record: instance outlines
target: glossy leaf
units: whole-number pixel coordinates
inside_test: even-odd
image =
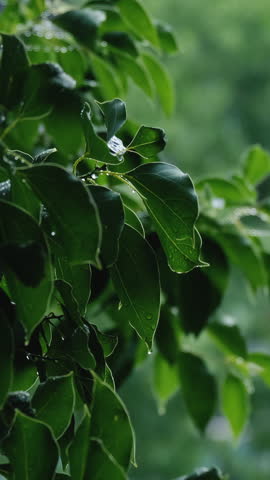
[[[125,103],[121,100],[116,98],[116,99],[107,102],[99,103],[99,106],[102,111],[104,115],[105,124],[107,129],[107,141],[109,141],[118,131],[125,123],[127,118],[126,115],[126,108]]]
[[[153,55],[144,53],[142,57],[147,70],[150,74],[152,79],[155,86],[156,92],[163,110],[166,114],[166,115],[170,116],[173,112],[175,102],[174,93],[174,89],[171,80],[170,76],[165,68]]]
[[[98,186],[90,185],[88,188],[98,208],[101,223],[104,234],[102,240],[100,251],[101,262],[104,266],[108,267],[114,264],[118,257],[119,245],[119,239],[124,226],[124,212],[120,194],[102,186]]]
[[[108,357],[113,354],[114,351],[117,346],[118,342],[118,337],[114,336],[101,332],[96,328],[95,329],[96,333],[99,341],[103,349],[104,355],[106,357]]]
[[[40,210],[41,208],[39,199],[36,197],[31,189],[26,183],[24,179],[22,179],[20,175],[13,175],[11,181],[11,192],[12,202],[24,209],[35,218],[38,223],[40,219]]]
[[[154,156],[161,152],[165,147],[166,143],[165,138],[165,134],[164,130],[157,128],[141,126],[132,141],[128,146],[127,149],[135,152],[145,158],[149,158]]]
[[[127,320],[145,342],[150,351],[159,316],[160,300],[159,273],[155,256],[149,244],[132,228],[126,225],[121,236],[119,246],[119,256],[117,261],[111,270],[111,273],[114,285],[121,302],[123,311]]]
[[[43,163],[53,154],[57,152],[57,149],[55,148],[49,148],[51,149],[47,149],[41,152],[34,157],[33,163]]]
[[[72,264],[81,264],[90,262],[96,265],[99,265],[98,257],[101,237],[99,220],[96,206],[90,194],[85,188],[82,182],[63,168],[56,165],[47,163],[48,164],[38,165],[22,171],[23,176],[24,175],[36,194],[44,204],[48,210],[54,228],[57,241],[61,244],[65,254]]]
[[[106,448],[98,439],[91,438],[91,418],[88,410],[85,407],[85,412],[84,417],[77,431],[73,442],[70,449],[70,467],[72,480],[97,480],[105,478],[111,478],[115,480],[122,480],[126,478],[125,474]]]
[[[74,35],[77,41],[89,48],[92,48],[95,44],[97,37],[98,32],[98,28],[101,24],[106,19],[106,15],[103,11],[90,8],[86,8],[79,10],[71,10],[57,16],[53,20],[58,26]]]
[[[124,0],[119,0],[117,4],[120,10],[120,14],[131,30],[135,32],[138,36],[147,40],[154,46],[158,46],[159,44],[157,33],[155,27],[147,13],[142,4],[139,0],[130,0],[127,2]]]
[[[48,116],[49,113],[53,112],[53,107],[56,108],[58,98],[62,98],[66,94],[74,93],[76,82],[71,76],[65,73],[65,72],[59,64],[52,62],[47,62],[34,65],[32,65],[28,71],[24,84],[23,93],[23,106],[22,111],[23,117],[28,119]],[[72,96],[68,96],[69,100],[71,101]],[[62,108],[65,108],[63,104]]]
[[[229,421],[233,432],[235,437],[238,437],[242,431],[246,422],[249,411],[249,396],[246,387],[241,379],[231,374],[228,374],[223,385],[222,390],[222,405],[223,411],[225,415]]]
[[[75,398],[72,374],[67,374],[69,375],[58,377],[51,377],[45,382],[40,384],[33,397],[32,404],[36,412],[36,418],[50,426],[56,438],[59,438],[69,426],[74,407]]]
[[[30,338],[31,333],[41,320],[45,314],[52,292],[52,274],[49,253],[43,234],[35,220],[23,210],[7,202],[0,201],[0,242],[2,254],[5,253],[4,259],[5,275],[9,289],[13,299],[17,305],[18,317],[26,330],[27,338]],[[23,229],[19,226],[24,225]]]
[[[171,269],[179,273],[191,270],[195,266],[202,265],[200,258],[200,249],[201,241],[199,235],[194,229],[194,225],[197,219],[198,213],[198,204],[196,194],[189,176],[185,174],[175,166],[159,162],[141,165],[126,175],[128,179],[142,198],[147,209],[153,221],[169,263]]]
[[[216,384],[213,376],[209,372],[202,359],[190,353],[182,352],[179,356],[179,362],[178,362],[181,386],[184,399],[187,409],[192,419],[199,430],[204,431],[215,410],[217,397]]]
[[[88,264],[84,265],[71,265],[66,257],[61,256],[56,259],[56,266],[57,278],[63,280],[68,283],[72,286],[72,295],[75,299],[77,301],[80,314],[84,316],[89,301],[91,290],[91,269]]]
[[[92,159],[98,161],[102,163],[111,164],[118,164],[121,162],[121,158],[119,156],[111,154],[108,146],[106,142],[99,137],[95,132],[92,124],[91,117],[91,110],[89,104],[85,103],[81,113],[82,124],[83,126],[86,143],[86,155]]]
[[[94,400],[92,409],[91,432],[91,436],[95,437],[101,441],[105,448],[112,456],[118,464],[127,470],[135,448],[134,441],[134,436],[132,427],[128,413],[123,403],[118,395],[106,384],[102,382],[96,377],[95,380],[95,387]]]
[[[145,237],[145,234],[143,225],[141,221],[134,211],[125,205],[124,204],[125,222],[125,223],[133,228],[144,237]]]
[[[3,448],[5,453],[9,459],[13,470],[15,479],[26,480],[50,480],[53,478],[58,459],[58,448],[51,430],[45,424],[18,411],[17,410],[16,416],[10,435],[4,442]],[[40,455],[40,452],[46,452],[46,455]]]

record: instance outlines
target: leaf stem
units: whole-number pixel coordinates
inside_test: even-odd
[[[5,128],[0,137],[0,141],[2,141],[13,128],[15,128],[15,127],[19,121],[21,117],[19,116]]]

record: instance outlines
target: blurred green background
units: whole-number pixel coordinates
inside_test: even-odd
[[[176,90],[176,106],[174,115],[170,118],[165,118],[158,106],[152,104],[133,86],[128,101],[129,114],[139,121],[143,118],[144,122],[165,128],[168,138],[168,145],[165,153],[166,159],[191,174],[194,179],[211,175],[226,176],[238,169],[242,154],[250,144],[258,143],[269,149],[270,71],[270,3],[266,0],[217,0],[149,0],[144,4],[154,16],[174,26],[181,53],[165,61],[174,81]],[[202,465],[210,466],[216,464],[230,475],[231,480],[270,480],[270,429],[268,425],[270,392],[262,383],[256,384],[256,392],[252,397],[252,414],[251,419],[238,443],[234,442],[227,423],[220,414],[210,424],[205,437],[199,436],[186,414],[181,396],[178,392],[169,403],[166,414],[159,416],[152,389],[153,355],[142,365],[121,389],[121,394],[128,406],[136,430],[138,447],[137,456],[138,468],[131,472],[130,479],[146,480],[171,480]],[[270,307],[262,293],[255,299],[247,289],[239,272],[234,269],[226,296],[216,316],[233,317],[247,335],[250,347],[270,353],[269,313]],[[209,356],[210,366],[213,370],[218,359],[204,333],[194,348],[201,349]]]

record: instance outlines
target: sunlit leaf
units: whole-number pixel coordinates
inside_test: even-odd
[[[241,379],[231,374],[228,374],[223,385],[222,390],[222,407],[225,415],[228,419],[235,437],[238,437],[242,431],[246,422],[249,411],[249,396],[246,387]]]

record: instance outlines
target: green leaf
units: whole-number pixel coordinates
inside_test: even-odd
[[[68,427],[70,423],[75,403],[75,397],[72,373],[68,374],[69,375],[58,377],[51,377],[45,382],[40,384],[33,397],[32,401],[32,405],[36,412],[36,418],[50,426],[56,438],[59,438],[65,431]]]
[[[179,292],[179,304],[181,323],[185,332],[188,333],[194,333],[195,335],[199,335],[207,323],[210,317],[220,304],[222,299],[222,295],[215,285],[211,281],[203,269],[195,269],[185,275],[181,275],[178,280]],[[194,302],[194,295],[196,295],[196,302]]]
[[[72,480],[98,480],[103,479],[124,480],[126,477],[121,468],[114,459],[109,451],[105,447],[102,442],[97,439],[91,439],[91,420],[90,413],[86,407],[84,417],[77,431],[73,442],[70,448],[70,468]]]
[[[183,476],[185,477],[181,477],[177,480],[228,480],[228,478],[223,476],[223,474],[216,468],[210,468],[212,469],[205,468],[201,468],[195,472],[191,475]]]
[[[261,181],[264,177],[270,173],[270,157],[269,153],[258,145],[255,145],[249,149],[244,160],[244,175],[247,180],[253,185]]]
[[[241,228],[243,228],[245,233],[246,234],[250,236],[261,237],[269,237],[270,235],[270,228],[269,217],[267,216],[252,215],[254,214],[250,215],[244,215],[239,218],[239,220],[241,224]]]
[[[158,163],[153,163],[141,165],[134,170],[128,173],[126,177],[132,184],[143,200],[148,212],[152,219],[167,257],[170,268],[178,273],[189,271],[196,266],[203,265],[200,259],[200,251],[201,241],[199,236],[194,227],[196,221],[198,216],[198,206],[197,197],[190,177],[175,166],[160,162]]]
[[[166,143],[165,138],[165,134],[164,130],[158,128],[143,126],[141,126],[133,139],[126,149],[136,152],[144,158],[149,158],[154,156],[161,152],[165,147]]]
[[[182,352],[179,356],[179,363],[178,361],[180,378],[184,400],[188,411],[195,424],[199,430],[204,431],[209,421],[214,413],[217,397],[216,384],[213,376],[209,372],[202,359],[190,353]]]
[[[153,98],[153,86],[150,75],[144,65],[139,59],[135,59],[123,53],[118,52],[116,59],[117,63],[120,70],[126,73],[126,74],[149,98]]]
[[[253,363],[258,366],[260,367],[260,369],[259,374],[267,385],[270,386],[270,355],[262,352],[253,352],[249,353],[248,358],[249,362]]]
[[[105,13],[103,11],[90,8],[85,8],[80,10],[71,10],[59,15],[53,18],[53,22],[60,27],[65,30],[74,35],[77,41],[90,49],[94,47],[97,39],[98,31],[99,26],[105,21],[106,17]]]
[[[4,254],[3,262],[4,260],[5,277],[13,300],[16,304],[19,320],[25,328],[28,340],[32,332],[39,323],[45,314],[50,300],[53,286],[52,281],[52,272],[49,253],[42,231],[34,219],[23,210],[7,202],[0,201],[0,254]]]
[[[67,100],[72,101],[72,94],[75,96],[74,90],[76,85],[76,81],[71,76],[66,74],[60,65],[52,62],[46,62],[36,65],[32,65],[28,72],[24,85],[23,94],[23,104],[22,113],[24,118],[46,117],[52,110],[53,106],[56,107],[58,102],[62,100],[61,105],[62,111],[66,108],[63,99],[65,95],[69,95]]]
[[[125,123],[127,118],[126,113],[126,107],[125,103],[121,100],[117,98],[111,101],[100,103],[98,104],[104,115],[105,122],[107,130],[107,141],[109,141]]]
[[[96,332],[97,337],[103,349],[104,355],[105,357],[109,357],[114,351],[118,343],[118,338],[115,336],[109,335],[99,331],[94,325],[92,325]]]
[[[109,100],[116,97],[121,96],[122,90],[120,80],[118,76],[118,72],[113,68],[112,64],[106,61],[101,57],[96,55],[91,51],[90,59],[94,74],[99,83],[98,86],[102,96],[105,100]]]
[[[162,51],[168,54],[174,54],[178,52],[179,50],[177,42],[174,34],[172,28],[168,24],[158,21],[156,24],[160,47],[161,47]]]
[[[166,115],[170,116],[173,112],[175,102],[174,93],[174,88],[169,74],[165,68],[153,55],[144,53],[142,56],[146,68],[150,74],[155,86],[157,95],[161,104],[162,108]]]
[[[0,75],[0,103],[9,109],[16,107],[20,102],[22,97],[23,85],[24,80],[29,67],[29,61],[23,44],[16,36],[4,35],[2,33],[3,51],[1,60]]]
[[[105,34],[102,38],[102,40],[108,43],[109,47],[112,51],[116,51],[118,53],[123,53],[123,51],[127,54],[133,57],[137,57],[139,53],[135,42],[131,35],[121,31],[120,32],[114,31],[116,32],[110,32]]]
[[[133,452],[135,448],[134,441],[134,435],[133,430],[128,413],[124,405],[119,396],[115,393],[111,387],[101,381],[96,376],[95,381],[95,390],[92,411],[91,436],[95,437],[101,441],[105,448],[112,456],[118,464],[127,470],[131,461]]]
[[[220,178],[207,178],[201,181],[196,184],[196,187],[199,191],[209,186],[214,196],[218,198],[224,199],[227,205],[237,205],[241,204],[248,205],[252,204],[256,199],[256,191],[249,184],[245,183],[244,179],[240,179],[240,181],[238,177],[234,177],[229,180]]]
[[[143,225],[141,221],[137,215],[136,216],[135,212],[125,205],[124,204],[125,222],[126,224],[134,228],[139,233],[144,237],[145,237],[145,233]]]
[[[127,320],[145,342],[149,350],[151,350],[153,338],[156,328],[159,316],[160,302],[160,296],[159,273],[155,255],[150,246],[134,229],[126,225],[121,236],[119,246],[119,256],[117,261],[111,270],[112,279],[117,293],[121,301],[123,312]]]
[[[85,315],[87,306],[89,301],[91,290],[91,269],[88,264],[84,265],[71,265],[65,257],[62,256],[55,259],[56,263],[56,270],[57,278],[63,280],[68,283],[72,286],[72,295],[77,301],[80,313],[83,317]]]
[[[47,149],[41,152],[34,157],[33,163],[44,163],[50,155],[51,155],[57,152],[57,149],[55,148],[49,148],[51,149]]]
[[[75,330],[67,344],[69,355],[83,368],[87,370],[90,369],[95,369],[96,363],[95,357],[94,357],[89,348],[89,328],[85,325],[82,327],[80,327]]]
[[[222,405],[223,411],[228,420],[230,424],[235,437],[238,437],[242,431],[246,422],[249,411],[249,396],[246,387],[241,379],[231,374],[228,374],[223,385],[222,390]]]
[[[26,480],[52,480],[58,460],[58,447],[51,431],[44,423],[25,415],[17,410],[16,417],[10,435],[4,442],[3,448],[5,453],[9,459],[13,470],[15,479]],[[40,456],[40,452],[47,453]]]
[[[26,184],[25,180],[21,178],[21,176],[17,174],[12,176],[11,181],[11,194],[12,202],[24,209],[30,214],[39,222],[40,218],[40,202],[34,194],[30,187]]]
[[[158,349],[162,356],[169,364],[174,365],[177,361],[179,353],[180,348],[180,344],[181,332],[179,325],[179,315],[174,315],[168,307],[170,301],[167,301],[167,307],[166,304],[162,306],[160,317],[155,337],[156,344]]]
[[[235,234],[218,234],[217,238],[216,238],[224,250],[229,260],[239,268],[244,274],[253,289],[255,290],[260,287],[267,285],[267,278],[265,268],[262,257],[261,252],[256,243],[252,241],[252,239]],[[255,271],[257,275],[253,275]]]
[[[91,117],[91,110],[89,104],[85,103],[81,113],[82,124],[83,126],[86,143],[86,155],[92,159],[98,161],[102,163],[111,164],[118,164],[122,161],[120,157],[111,153],[110,152],[107,143],[103,140],[95,133],[94,128],[92,124]]]
[[[63,305],[65,311],[67,311],[71,320],[74,325],[82,325],[82,321],[81,317],[78,303],[76,299],[75,298],[74,299],[72,286],[67,282],[63,280],[56,280],[55,282],[55,286],[60,294],[63,302],[59,302]]]
[[[247,355],[247,350],[245,340],[240,331],[239,327],[236,325],[229,325],[221,323],[213,322],[208,325],[207,330],[214,339],[222,349],[226,352],[245,359]]]
[[[4,404],[8,393],[11,388],[13,379],[13,368],[14,346],[13,332],[12,331],[7,314],[3,308],[3,305],[0,305],[1,326],[0,345],[0,359],[1,371],[0,394],[0,409]]]
[[[48,163],[21,170],[22,174],[25,176],[36,194],[48,210],[53,225],[55,237],[60,244],[69,260],[73,264],[93,263],[95,265],[99,265],[98,255],[101,237],[99,220],[96,206],[90,194],[79,179],[60,166]]]
[[[168,401],[175,393],[180,387],[180,382],[177,367],[168,363],[163,356],[157,353],[154,360],[154,391],[156,395],[160,413],[165,413],[166,405]]]
[[[101,244],[100,255],[102,264],[107,267],[112,266],[117,260],[119,248],[119,239],[124,226],[124,212],[120,194],[105,187],[90,185],[88,188],[98,208],[103,231],[104,233]]]
[[[137,35],[141,38],[148,40],[153,46],[159,46],[158,36],[154,25],[153,24],[151,19],[142,5],[139,0],[129,0],[128,2],[125,0],[120,0],[116,3],[120,10],[120,14],[130,29]]]

